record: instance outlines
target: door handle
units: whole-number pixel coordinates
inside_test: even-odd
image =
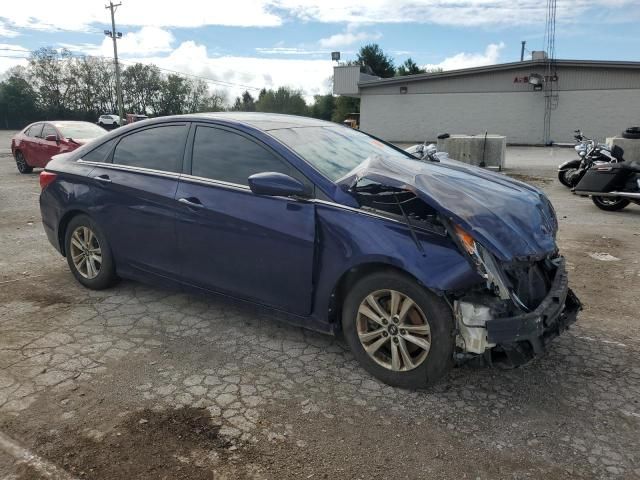
[[[94,179],[100,182],[105,183],[111,183],[111,181],[108,175],[104,174],[105,175],[101,175],[94,177]]]
[[[204,206],[200,201],[200,200],[194,197],[190,197],[188,198],[180,198],[178,201],[188,206],[188,207],[199,208],[203,208]]]

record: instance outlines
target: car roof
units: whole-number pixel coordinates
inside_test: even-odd
[[[215,120],[225,120],[230,122],[243,124],[265,131],[288,128],[320,127],[325,126],[338,126],[339,124],[313,118],[293,115],[252,112],[213,112],[211,113],[201,113],[189,115],[185,115],[185,117],[205,118]]]

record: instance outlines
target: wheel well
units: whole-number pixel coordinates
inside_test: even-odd
[[[60,247],[60,250],[63,256],[66,256],[64,240],[65,240],[67,226],[74,217],[81,214],[85,214],[85,212],[78,210],[73,210],[66,213],[62,218],[59,223],[58,230],[58,239]]]
[[[376,272],[387,271],[396,272],[411,278],[419,284],[423,284],[417,278],[406,271],[398,267],[389,264],[376,262],[359,265],[350,269],[342,275],[332,293],[328,314],[329,322],[339,326],[341,321],[342,306],[347,294],[353,285],[361,279]]]

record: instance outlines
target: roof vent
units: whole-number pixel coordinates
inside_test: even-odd
[[[532,59],[533,61],[540,60],[546,60],[548,57],[546,52],[544,51],[532,51]]]

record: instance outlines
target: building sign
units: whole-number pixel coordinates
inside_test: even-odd
[[[529,83],[529,76],[517,76],[515,77],[514,78],[513,83],[525,83],[525,84]],[[557,82],[558,80],[558,76],[556,75],[552,75],[548,76],[548,75],[543,77],[545,82]]]

